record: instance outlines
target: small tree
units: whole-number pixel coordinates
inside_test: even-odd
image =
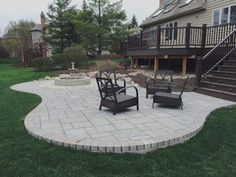
[[[138,24],[137,19],[135,15],[133,15],[132,19],[129,25],[129,29],[138,27]]]
[[[14,57],[21,58],[20,64],[29,64],[30,62],[28,57],[31,47],[31,34],[30,29],[34,27],[35,25],[35,23],[33,21],[21,20],[18,22],[10,22],[6,29],[6,31],[4,35],[5,40],[4,40],[3,44],[6,49],[10,55]]]
[[[76,43],[78,42],[78,35],[71,20],[70,20],[72,15],[76,14],[75,8],[74,6],[70,6],[71,0],[55,0],[55,2],[50,5],[49,6],[49,10],[47,14],[48,18],[48,28],[47,26],[48,33],[45,38],[46,41],[54,47],[58,52],[58,53],[62,53],[66,47],[70,46],[73,42]]]
[[[115,3],[110,3],[109,0],[88,0],[88,4],[84,3],[82,10],[78,14],[78,16],[74,18],[74,22],[77,28],[80,32],[81,37],[83,46],[89,51],[96,51],[97,55],[101,54],[102,50],[109,50],[112,46],[113,42],[112,40],[117,38],[114,37],[118,28],[125,24],[123,23],[126,19],[126,15],[122,8],[122,1],[118,1]]]

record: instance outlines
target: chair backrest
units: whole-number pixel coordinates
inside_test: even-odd
[[[187,83],[189,79],[189,75],[184,82],[182,89],[180,93],[180,97],[181,97],[186,87]]]
[[[105,99],[107,97],[113,97],[111,98],[115,100],[113,101],[117,101],[116,96],[113,91],[112,93],[111,90],[114,90],[114,86],[111,79],[110,78],[96,77],[96,79],[99,91],[101,98],[101,99]]]
[[[117,81],[116,74],[115,70],[109,69],[103,69],[105,70],[100,70],[99,72],[99,76],[103,78],[114,79],[114,83],[117,84]]]
[[[161,78],[161,80],[167,80],[171,82],[173,81],[173,76],[174,72],[171,70],[160,70],[154,73],[154,80],[159,79],[156,77],[160,76]]]

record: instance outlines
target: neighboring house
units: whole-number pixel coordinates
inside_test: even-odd
[[[37,54],[35,55],[41,56],[39,55],[43,56],[43,45],[42,32],[41,25],[36,25],[35,27],[30,30],[31,31],[32,41],[32,48],[34,52],[35,53]]]
[[[37,53],[41,53],[42,56],[47,57],[51,56],[51,52],[50,45],[45,42],[43,38],[44,35],[47,31],[46,19],[44,13],[42,12],[40,16],[41,20],[41,24],[36,25],[35,27],[30,30],[31,31],[32,39],[32,45],[33,51],[35,51]]]
[[[138,67],[141,65],[145,65],[155,70],[168,68],[181,71],[184,76],[187,71],[194,72],[195,68],[195,64],[197,56],[203,56],[212,48],[220,42],[235,29],[236,19],[236,0],[160,0],[159,8],[143,21],[140,26],[142,29],[141,33],[136,35],[130,36],[127,43],[127,56],[131,58],[132,67]]]

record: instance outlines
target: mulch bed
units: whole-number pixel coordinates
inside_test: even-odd
[[[131,78],[132,78],[133,81],[140,86],[144,88],[146,88],[146,82],[148,78],[148,77],[142,74],[138,74],[134,76],[128,74],[132,71],[129,70],[120,69],[116,70],[116,73],[129,75],[127,76]],[[174,79],[174,85],[172,90],[175,92],[178,92],[182,90],[183,82],[184,84],[185,79]],[[60,74],[66,74],[75,73],[86,72],[84,73],[96,71],[97,70],[93,69],[95,70],[89,69],[83,69],[79,70],[71,71],[66,70],[60,71]],[[189,79],[188,83],[187,83],[185,91],[188,92],[194,91],[193,90],[195,86],[195,80],[196,79],[192,78],[190,79]]]

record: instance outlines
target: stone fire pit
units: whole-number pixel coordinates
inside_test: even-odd
[[[61,86],[78,86],[87,85],[91,83],[91,79],[84,73],[81,73],[77,74],[62,74],[58,76],[60,77],[55,78],[55,84]]]

